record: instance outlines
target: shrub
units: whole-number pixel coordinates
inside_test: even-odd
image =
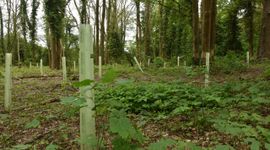
[[[164,65],[164,61],[163,58],[159,57],[156,57],[154,60],[154,66],[157,67],[162,67]]]
[[[220,57],[216,58],[215,63],[212,67],[212,71],[215,72],[220,72],[224,73],[229,74],[236,71],[245,71],[247,68],[247,66],[244,61],[240,58],[233,52],[229,52],[225,57]]]

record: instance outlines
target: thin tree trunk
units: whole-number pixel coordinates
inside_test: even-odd
[[[253,30],[254,32],[253,25],[254,14],[253,5],[253,0],[248,0],[247,9],[248,13],[247,11],[247,18],[248,34],[248,38],[249,50],[250,56],[253,56],[254,54],[254,46],[253,42],[254,36]]]
[[[192,18],[193,22],[192,20],[193,26],[192,25],[193,29],[193,61],[194,65],[199,65],[200,58],[199,57],[199,38],[200,40],[199,33],[199,21],[198,6],[198,2],[199,4],[198,0],[192,0]]]
[[[163,14],[163,10],[164,0],[161,0],[159,7],[160,25],[159,23],[159,56],[163,58],[164,56],[164,29],[165,31],[164,27]]]
[[[150,18],[151,19],[150,15],[151,11],[151,2],[149,1],[145,1],[145,24],[144,39],[145,55],[145,56],[149,58],[150,57],[152,56],[151,43],[151,22]],[[146,60],[148,59],[146,58],[145,58]]]
[[[95,21],[96,28],[95,26],[96,32],[95,44],[96,52],[96,56],[95,60],[96,64],[97,64],[99,57],[100,56],[101,56],[100,50],[99,47],[99,0],[96,0],[96,11],[95,9],[96,13],[95,11],[96,18],[95,16],[96,22]]]
[[[102,56],[102,63],[104,63],[104,54],[105,48],[104,50],[105,46],[105,24],[106,8],[106,0],[103,0],[102,12],[101,27],[101,34],[100,49],[100,56]]]

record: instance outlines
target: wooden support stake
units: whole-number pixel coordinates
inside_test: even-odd
[[[143,71],[140,64],[139,63],[136,57],[134,57],[134,59],[137,65],[141,72],[143,72]]]
[[[248,68],[249,67],[250,61],[250,54],[248,50],[247,53],[246,60],[247,58],[246,62],[247,61]]]
[[[11,101],[12,103],[11,95],[12,89],[11,91],[12,85],[12,75],[11,71],[12,63],[12,55],[11,53],[7,53],[6,55],[5,66],[5,94],[4,98],[5,100],[4,107],[6,111],[10,111],[11,109]]]
[[[94,150],[93,144],[89,144],[91,143],[95,143],[96,139],[95,118],[95,111],[93,110],[95,106],[94,101],[94,90],[90,88],[92,87],[90,86],[85,86],[87,87],[82,87],[80,88],[80,92],[81,96],[85,98],[87,102],[87,106],[80,109],[80,128],[81,146],[81,150]],[[80,56],[79,68],[80,76],[80,81],[87,80],[87,79],[94,80],[94,67],[93,46],[93,35],[91,26],[88,24],[83,24],[81,25],[80,26],[80,40]]]
[[[177,60],[177,66],[180,67],[180,57],[178,55]]]
[[[62,57],[62,65],[63,77],[63,81],[66,82],[67,82],[67,76],[66,63],[66,57]]]
[[[209,83],[209,79],[210,67],[210,54],[208,51],[206,54],[206,66],[205,81],[205,87],[208,87]]]
[[[43,77],[44,72],[43,71],[43,61],[44,60],[40,59],[40,72]]]
[[[103,77],[102,76],[102,58],[103,57],[99,56],[99,78]]]

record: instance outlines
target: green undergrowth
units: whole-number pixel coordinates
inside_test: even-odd
[[[109,118],[109,125],[108,129],[113,137],[113,144],[114,148],[119,150],[144,148],[149,149],[164,149],[168,148],[175,149],[183,148],[192,149],[202,149],[199,142],[183,142],[186,140],[174,140],[169,138],[161,139],[156,143],[144,136],[143,128],[150,122],[158,122],[170,131],[182,134],[182,136],[193,136],[183,130],[191,128],[198,130],[198,135],[203,135],[208,132],[216,132],[221,136],[210,142],[210,147],[203,149],[237,149],[242,146],[249,146],[252,150],[269,148],[270,138],[270,113],[269,109],[270,105],[270,92],[269,81],[265,80],[243,81],[233,81],[221,84],[214,84],[208,88],[204,88],[182,82],[176,81],[162,83],[136,82],[130,79],[117,79],[113,83],[109,83],[117,77],[116,72],[112,71],[102,80],[108,83],[99,83],[95,86],[96,94],[95,93],[96,109],[97,115],[103,116],[108,114]],[[232,139],[236,138],[240,143],[236,144],[232,141],[223,141],[222,136],[226,136]],[[169,123],[171,118],[175,117],[186,118],[179,123],[177,122]],[[136,119],[127,117],[134,115]],[[79,104],[74,103],[79,107],[84,107]],[[135,126],[134,125],[133,121],[137,122]]]

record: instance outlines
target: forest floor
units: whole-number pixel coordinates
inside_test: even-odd
[[[114,67],[118,74],[114,82],[109,84],[99,86],[96,90],[96,96],[98,100],[97,117],[97,127],[99,137],[102,137],[105,149],[112,149],[113,136],[108,130],[108,116],[107,111],[102,108],[116,100],[118,105],[112,104],[110,107],[117,109],[124,109],[135,126],[147,137],[142,147],[146,148],[149,144],[157,141],[161,139],[167,138],[186,143],[192,143],[200,147],[209,148],[220,147],[225,146],[243,150],[260,146],[259,149],[269,149],[270,137],[270,79],[269,81],[270,73],[266,74],[269,64],[255,64],[242,70],[237,69],[231,72],[212,71],[210,77],[211,83],[208,88],[204,88],[204,69],[200,68],[183,67],[155,68],[145,68],[146,73],[142,73],[135,67],[128,67],[118,65]],[[0,149],[52,149],[79,149],[79,116],[78,109],[61,104],[61,98],[71,96],[78,95],[79,90],[70,83],[62,83],[61,71],[54,71],[46,68],[44,77],[39,75],[39,69],[34,67],[31,69],[25,67],[21,68],[14,67],[13,74],[12,109],[9,113],[4,111],[3,104],[3,81],[1,78],[0,97]],[[75,82],[79,77],[71,73],[69,77],[69,82]],[[110,68],[111,66],[106,66],[104,72]],[[102,100],[109,103],[102,105]]]

